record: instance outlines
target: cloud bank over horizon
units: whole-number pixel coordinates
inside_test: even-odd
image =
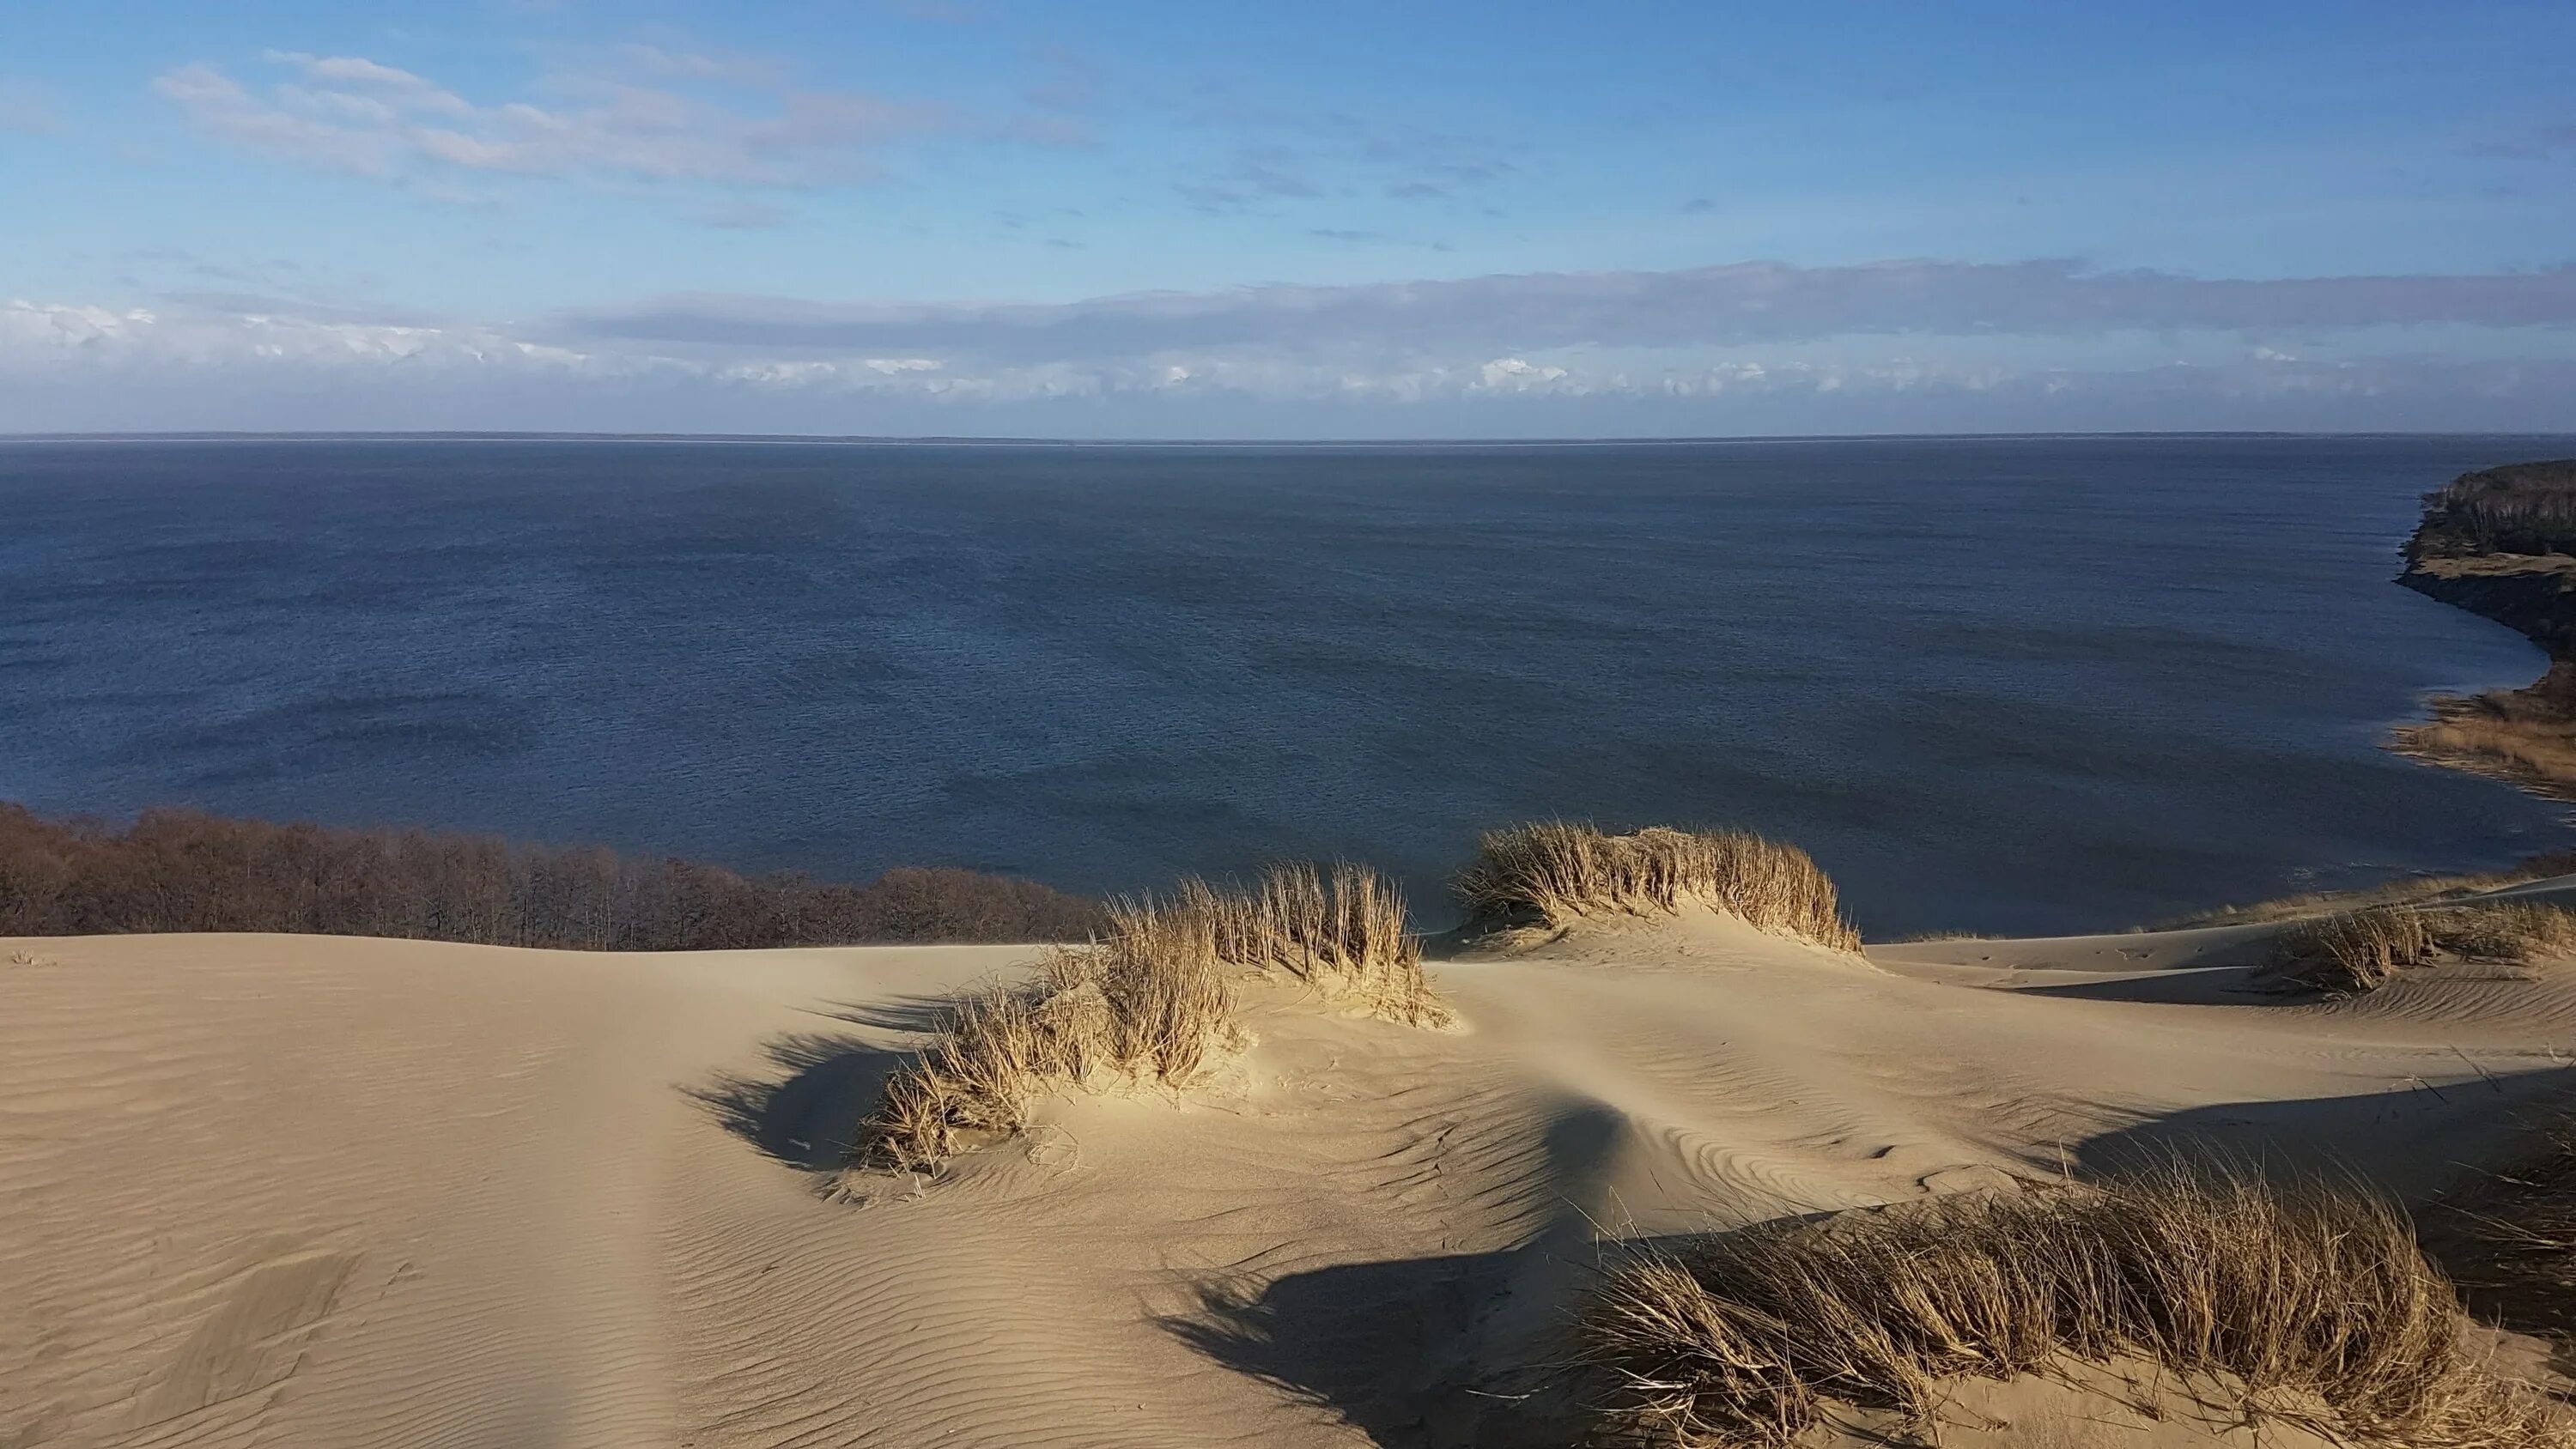
[[[2576,394],[2576,266],[2518,273],[2221,279],[2092,270],[2058,259],[2001,264],[1910,260],[1824,268],[1748,263],[1660,272],[1536,273],[1447,280],[1144,293],[1051,304],[866,303],[693,293],[494,322],[218,291],[174,293],[149,306],[120,309],[17,299],[0,305],[0,426],[15,431],[379,427],[549,426],[527,410],[540,397],[583,430],[851,432],[1215,435],[1559,435],[1591,427],[1642,433],[2240,427],[2568,427]],[[216,412],[177,404],[190,393],[223,400]]]

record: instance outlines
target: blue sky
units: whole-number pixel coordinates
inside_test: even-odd
[[[2055,5],[1017,4],[991,0],[701,5],[522,0],[373,6],[253,2],[15,7],[0,19],[0,177],[14,201],[0,254],[0,429],[525,428],[1113,436],[1484,436],[2164,428],[2576,428],[2576,7],[2561,5]]]

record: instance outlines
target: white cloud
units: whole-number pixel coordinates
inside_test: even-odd
[[[1487,361],[1476,370],[1483,390],[1522,392],[1546,388],[1571,376],[1566,368],[1549,365],[1535,365],[1516,356]]]
[[[305,165],[366,176],[467,172],[522,176],[800,186],[863,178],[875,172],[874,153],[889,142],[947,124],[936,108],[851,93],[789,89],[758,64],[628,46],[621,56],[646,76],[725,86],[720,98],[699,85],[686,91],[620,74],[556,76],[553,88],[571,99],[542,105],[524,98],[479,105],[429,78],[363,57],[270,50],[262,61],[293,76],[253,88],[211,63],[183,65],[156,78],[152,88],[180,107],[200,133]]]

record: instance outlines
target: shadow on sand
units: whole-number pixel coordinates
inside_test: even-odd
[[[774,1160],[814,1173],[836,1172],[845,1162],[855,1128],[874,1106],[887,1078],[914,1057],[912,1048],[883,1046],[850,1033],[816,1032],[782,1035],[764,1044],[763,1052],[781,1075],[756,1077],[722,1071],[704,1085],[682,1089],[729,1131]],[[943,995],[841,1006],[825,1015],[832,1020],[876,1031],[922,1036],[942,1031],[956,1000]]]
[[[1412,1449],[1570,1444],[1563,1347],[1552,1344],[1525,1358],[1504,1350],[1545,1340],[1563,1301],[1568,1267],[1593,1272],[1591,1254],[1571,1265],[1535,1245],[1506,1251],[1361,1263],[1290,1274],[1265,1284],[1220,1283],[1202,1287],[1197,1312],[1162,1319],[1165,1330],[1222,1365],[1267,1382],[1366,1434],[1374,1444]],[[1541,1301],[1530,1292],[1542,1284],[1554,1289]]]
[[[1196,1312],[1163,1318],[1164,1329],[1222,1365],[1263,1380],[1335,1417],[1388,1449],[1522,1449],[1581,1442],[1584,1383],[1571,1362],[1573,1308],[1604,1267],[1655,1239],[1595,1245],[1565,1222],[1520,1249],[1344,1265],[1285,1275],[1266,1283],[1222,1281],[1201,1288]],[[2508,1156],[2541,1111],[2576,1094],[2576,1068],[2561,1068],[2338,1098],[2233,1103],[2178,1112],[2091,1138],[2044,1172],[2087,1178],[2214,1151],[2266,1168],[2354,1174],[2417,1204],[2479,1165]],[[2437,1235],[2426,1245],[2439,1261],[2444,1251]]]
[[[850,1035],[802,1032],[771,1041],[764,1052],[785,1075],[764,1080],[724,1071],[703,1085],[683,1089],[730,1132],[774,1160],[813,1173],[836,1172],[845,1162],[856,1126],[873,1107],[887,1077],[911,1058],[908,1052],[877,1046]]]

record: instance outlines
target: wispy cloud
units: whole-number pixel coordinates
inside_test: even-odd
[[[614,66],[597,74],[558,74],[550,86],[563,100],[478,103],[423,75],[362,57],[271,50],[260,58],[271,78],[249,86],[213,63],[186,64],[156,77],[152,87],[209,137],[317,168],[375,177],[436,173],[796,186],[853,180],[876,174],[876,152],[891,141],[951,126],[953,119],[937,107],[848,92],[793,88],[762,62],[632,44],[613,52]]]
[[[2152,271],[2098,272],[2064,260],[1996,264],[1915,260],[1818,269],[1763,262],[1664,272],[1543,273],[1343,286],[1264,286],[1206,293],[1149,293],[1046,305],[882,304],[697,294],[563,314],[553,326],[566,339],[762,349],[925,352],[1014,361],[1142,357],[1173,351],[1253,349],[1336,356],[1496,355],[1566,347],[1646,348],[1797,342],[1847,336],[2099,335],[2115,331],[2328,329],[2435,324],[2517,328],[2576,325],[2576,266],[2528,273],[2316,277],[2272,280],[2204,279]]]
[[[2535,126],[2486,138],[2469,147],[2471,154],[2491,159],[2576,161],[2576,120],[2564,120]]]
[[[700,210],[694,217],[702,224],[713,229],[747,231],[775,229],[786,224],[791,215],[786,209],[757,199],[737,198]]]
[[[1178,134],[1204,133],[1215,141],[1209,152],[1190,163],[1173,183],[1175,191],[1196,210],[1215,215],[1266,214],[1309,201],[1374,195],[1393,201],[1447,203],[1518,175],[1530,146],[1385,118],[1260,101],[1233,86],[1211,83],[1157,102]]]

